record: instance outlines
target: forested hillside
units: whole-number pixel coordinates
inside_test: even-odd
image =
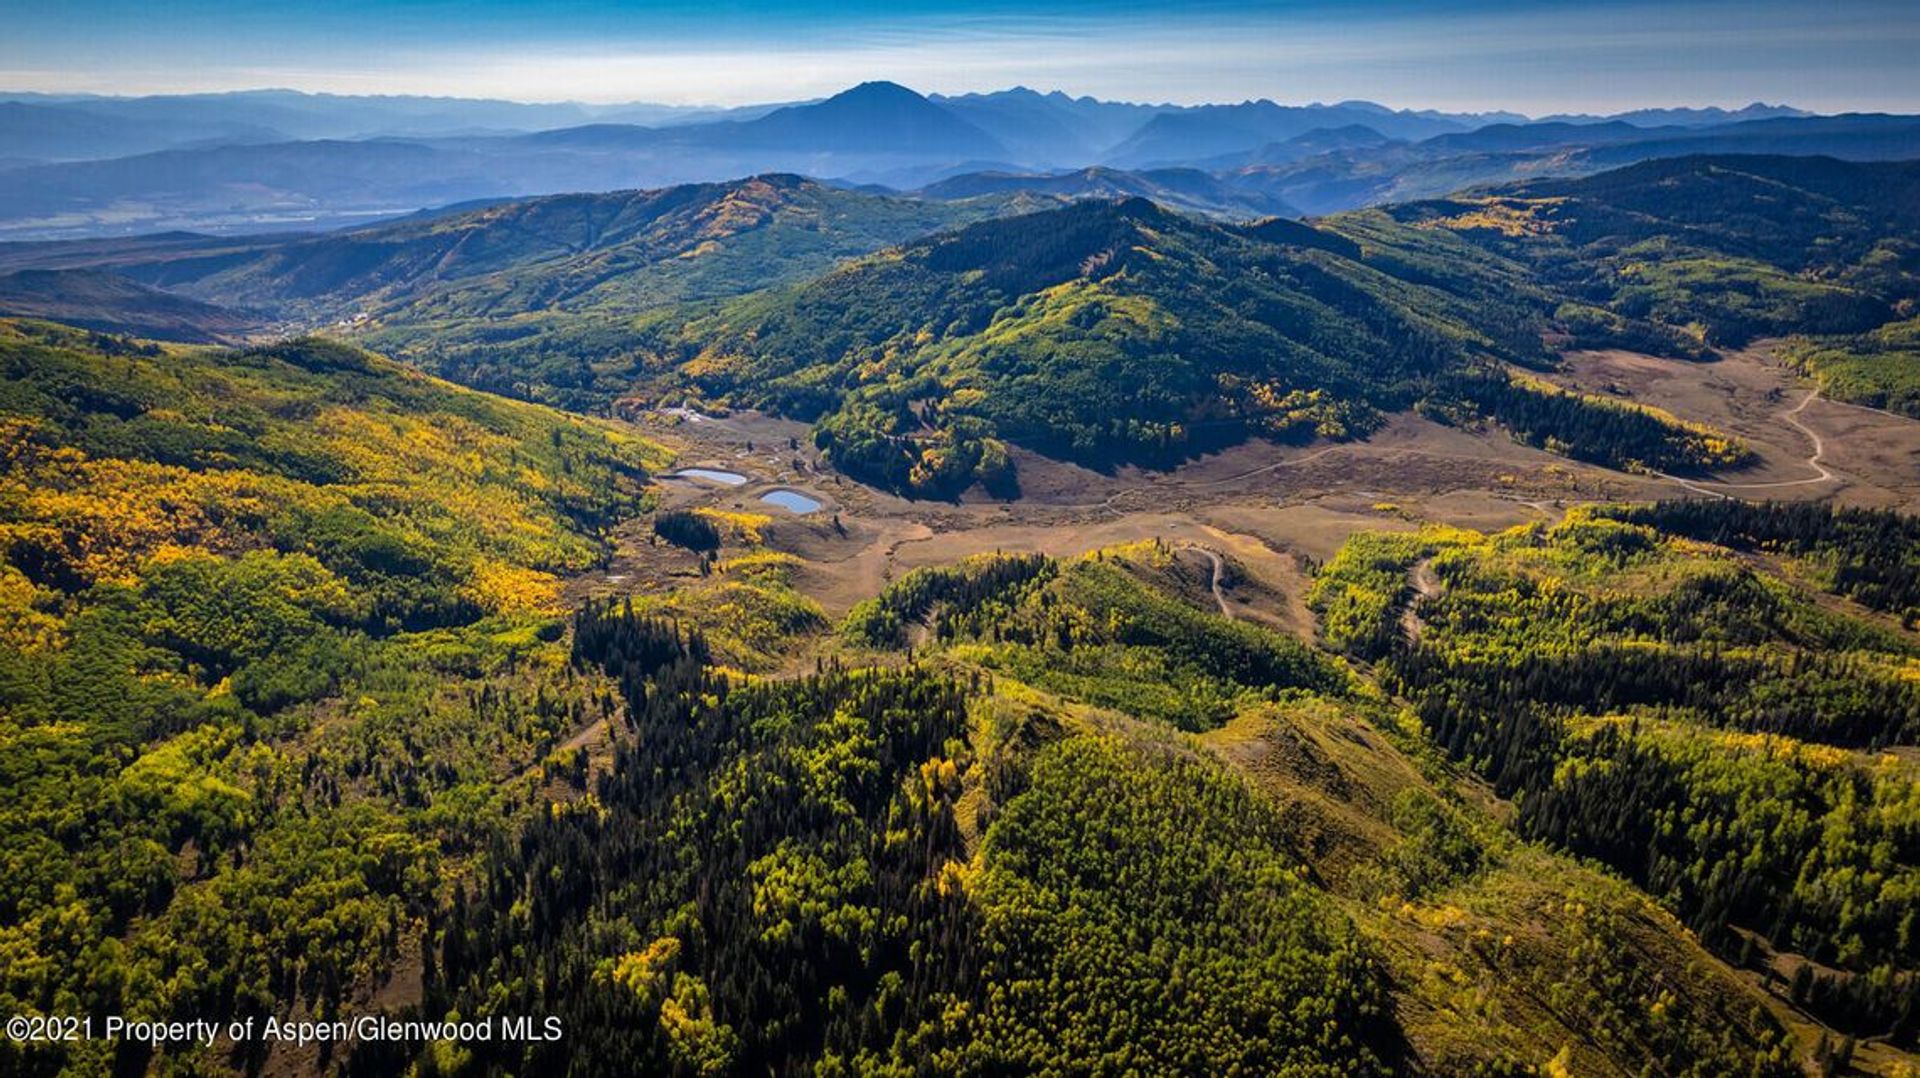
[[[1013,196],[921,201],[841,190],[792,175],[765,175],[730,182],[504,201],[274,244],[264,242],[204,250],[134,242],[106,246],[98,257],[130,278],[228,308],[272,311],[281,318],[322,325],[352,323],[369,345],[473,385],[577,404],[596,386],[589,361],[620,353],[635,314],[683,301],[735,295],[819,273],[836,262],[1001,210]]]
[[[1338,661],[1292,639],[1188,606],[1186,572],[1172,547],[1144,543],[1068,560],[995,555],[908,575],[847,618],[842,657],[809,675],[763,682],[716,670],[704,637],[621,604],[588,607],[573,622],[574,663],[617,679],[626,702],[617,756],[589,799],[538,817],[515,843],[494,847],[485,879],[458,891],[429,954],[425,1013],[557,1012],[586,1035],[559,1046],[480,1046],[443,1062],[586,1070],[1007,1073],[1067,1069],[1297,1074],[1518,1073],[1555,1064],[1570,1073],[1794,1074],[1791,1048],[1757,997],[1704,957],[1663,915],[1616,883],[1511,839],[1423,751],[1389,704]],[[927,627],[917,663],[897,666],[903,623]],[[368,1072],[395,1067],[408,1056],[375,1050],[354,1060]]]
[[[1920,737],[1915,638],[1867,616],[1867,610],[1911,609],[1911,522],[1889,515],[1718,502],[1572,513],[1562,525],[1489,535],[1447,531],[1355,537],[1316,583],[1328,643],[1380,663],[1385,685],[1413,702],[1432,741],[1516,803],[1519,833],[1598,860],[1655,895],[1719,954],[1779,985],[1792,1000],[1846,1033],[1912,1045],[1916,1032],[1916,886],[1920,886],[1912,747]],[[1804,576],[1868,605],[1841,612],[1784,582],[1776,571]],[[1429,565],[1437,593],[1414,599],[1407,575]],[[1781,559],[1774,572],[1702,538]]]
[[[65,270],[27,270],[0,274],[0,316],[48,319],[95,330],[125,333],[152,339],[205,343],[236,341],[261,327],[258,317],[155,289],[107,271],[87,269]]]
[[[1441,288],[1360,259],[1361,247],[1338,235],[1279,220],[1242,228],[1193,220],[1136,199],[983,222],[850,264],[807,285],[750,296],[706,314],[654,321],[631,374],[650,396],[690,391],[708,400],[817,419],[816,440],[839,469],[869,482],[921,496],[951,496],[977,481],[996,494],[1018,489],[1005,448],[1009,442],[1102,468],[1121,463],[1168,464],[1254,436],[1284,440],[1364,436],[1387,413],[1416,405],[1467,423],[1487,415],[1606,463],[1642,462],[1679,470],[1739,462],[1693,445],[1668,421],[1569,397],[1543,402],[1539,387],[1511,382],[1500,361],[1546,362],[1540,339],[1548,305],[1535,289],[1505,287],[1519,267],[1484,257],[1478,289],[1462,287],[1459,270]]]
[[[1920,299],[1920,179],[1912,166],[1784,157],[1692,157],[1650,162],[1580,179],[1549,179],[1301,223],[1278,219],[1243,227],[1188,218],[1136,198],[988,220],[844,265],[805,284],[762,291],[713,307],[668,308],[620,325],[561,317],[549,350],[543,328],[508,331],[512,370],[478,370],[441,341],[428,361],[461,379],[592,408],[631,388],[642,401],[688,390],[717,404],[747,404],[817,421],[816,440],[848,474],[918,496],[948,497],[977,481],[1000,494],[1015,489],[1006,443],[1093,465],[1164,464],[1251,437],[1360,437],[1387,413],[1412,408],[1452,423],[1498,422],[1526,442],[1610,467],[1685,472],[1746,464],[1747,451],[1721,434],[1507,375],[1506,367],[1551,365],[1553,347],[1615,347],[1698,360],[1765,335],[1810,338],[1789,354],[1839,399],[1906,410],[1916,380],[1906,325]],[[404,331],[383,335],[411,350]]]
[[[836,189],[792,175],[767,175],[729,182],[515,200],[315,237],[252,252],[177,257],[127,267],[136,277],[229,304],[312,304],[326,312],[359,311],[374,313],[414,306],[402,321],[606,307],[631,312],[679,299],[730,294],[824,267],[836,261],[967,218],[966,206],[896,199]]]
[[[1421,231],[1442,230],[1519,264],[1565,304],[1558,316],[1578,335],[1629,319],[1679,331],[1670,348],[1681,355],[1692,345],[1736,345],[1767,335],[1859,333],[1911,311],[1920,294],[1920,168],[1909,162],[1863,164],[1822,157],[1686,157],[1644,163],[1580,179],[1546,179],[1352,215],[1356,222],[1382,216]],[[1349,232],[1348,217],[1328,221],[1335,231]]]
[[[7,836],[0,894],[0,1007],[12,1013],[202,1017],[329,1010],[385,981],[395,962],[416,951],[420,919],[444,901],[443,874],[513,819],[531,785],[520,778],[591,713],[591,694],[550,674],[566,662],[557,583],[603,557],[607,527],[644,507],[647,470],[663,460],[656,446],[585,421],[447,385],[351,348],[310,340],[239,352],[169,348],[39,323],[0,321],[0,832]],[[0,1046],[0,1071],[49,1073],[64,1057],[77,1074],[106,1072],[115,1046],[103,1041],[73,1048]],[[128,1044],[118,1063],[138,1070],[140,1053]]]
[[[1619,347],[1698,360],[1766,333],[1851,334],[1795,353],[1842,397],[1898,406],[1911,381],[1895,324],[1920,294],[1920,222],[1913,219],[1910,168],[1815,159],[1691,158],[1649,163],[1579,180],[1547,180],[1304,224],[1277,220],[1242,227],[1184,217],[1140,200],[1087,204],[983,222],[852,262],[805,284],[757,292],[722,304],[663,310],[572,345],[577,369],[565,376],[521,364],[513,389],[583,405],[602,404],[629,387],[640,402],[690,394],[716,405],[748,405],[816,421],[816,441],[849,475],[916,496],[949,497],[976,483],[1002,496],[1017,489],[1008,444],[1096,466],[1167,464],[1247,438],[1363,437],[1385,414],[1411,408],[1449,423],[1497,423],[1528,443],[1617,469],[1686,472],[1744,465],[1749,451],[1724,435],[1623,403],[1559,392],[1510,368],[1553,364],[1552,347]]]
[[[1786,359],[1813,378],[1823,396],[1920,419],[1920,317],[1909,317],[1902,321],[1886,323],[1866,333],[1795,338],[1783,352]],[[1896,308],[1910,313],[1915,307],[1908,302]]]

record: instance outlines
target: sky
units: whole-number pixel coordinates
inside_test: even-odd
[[[1789,103],[1819,111],[1920,111],[1920,0],[1678,0],[1364,2],[1221,0],[1156,5],[1122,0],[844,0],[703,0],[397,0],[0,0],[0,90],[140,94],[278,87],[344,93],[424,94],[521,100],[730,105],[815,98],[868,79],[891,79],[924,92],[954,93],[1022,85],[1118,100],[1190,103],[1269,98],[1286,104],[1363,98],[1401,107],[1550,113],[1677,105]]]

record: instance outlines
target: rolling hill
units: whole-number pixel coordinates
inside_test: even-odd
[[[976,224],[853,264],[803,286],[738,301],[672,331],[659,350],[674,359],[684,384],[710,397],[821,419],[820,437],[838,467],[883,485],[941,494],[980,479],[1005,483],[1003,440],[1091,462],[1171,459],[1260,430],[1278,436],[1365,429],[1377,407],[1411,404],[1414,381],[1440,358],[1494,350],[1495,343],[1448,316],[1446,298],[1387,278],[1324,250],[1188,219],[1134,198]]]
[[[663,1070],[696,1058],[741,1071],[802,1062],[982,1075],[1107,1065],[1163,1074],[1192,1070],[1355,1075],[1451,1075],[1547,1068],[1607,1075],[1692,1068],[1779,1078],[1796,1073],[1795,1046],[1760,994],[1694,943],[1666,912],[1610,877],[1505,834],[1455,771],[1407,752],[1391,711],[1323,653],[1257,625],[1223,619],[1193,603],[1194,574],[1177,549],[1149,541],[1070,557],[986,556],[912,572],[858,607],[829,646],[856,665],[898,656],[905,624],[926,624],[925,662],[730,684],[702,635],[616,604],[586,608],[574,623],[583,668],[632,671],[633,742],[623,743],[590,811],[549,812],[496,860],[488,894],[534,915],[500,922],[484,909],[455,909],[433,975],[452,1008],[478,1005],[490,976],[511,970],[518,1005],[549,1010],[596,1034],[565,1059]],[[747,582],[765,553],[745,543],[720,573]],[[865,779],[809,779],[826,759]],[[888,1022],[847,1021],[885,1000]],[[604,977],[606,937],[628,940]],[[1133,931],[1150,932],[1160,948],[1126,942]],[[480,1047],[483,1062],[505,1062],[501,1046]]]
[[[1171,209],[1238,219],[1298,215],[1286,202],[1251,189],[1236,187],[1198,169],[1165,169],[1130,172],[1096,166],[1070,172],[1046,173],[973,172],[944,179],[912,193],[919,197],[941,200],[965,199],[988,195],[1028,194],[1066,200],[1144,198]]]
[[[1027,198],[1019,193],[946,201],[904,199],[844,190],[775,174],[726,183],[515,201],[269,247],[125,266],[119,271],[158,286],[225,304],[255,306],[326,325],[344,319],[367,344],[477,385],[576,406],[603,402],[626,386],[605,384],[589,365],[632,350],[635,319],[679,304],[721,299],[812,276],[840,262],[947,226],[1005,212]]]
[[[1614,402],[1560,393],[1505,368],[1552,363],[1545,336],[1581,347],[1625,346],[1693,358],[1766,332],[1860,333],[1889,322],[1914,302],[1917,277],[1898,252],[1914,249],[1913,166],[1789,158],[1698,158],[1650,163],[1581,180],[1550,180],[1300,224],[1277,219],[1242,227],[1179,216],[1143,200],[1089,203],[973,225],[856,261],[807,283],[635,324],[630,355],[594,365],[599,385],[638,382],[641,400],[691,391],[717,404],[752,405],[816,421],[816,440],[842,470],[892,489],[947,497],[979,480],[991,490],[1013,490],[1006,443],[1096,466],[1166,463],[1252,436],[1363,435],[1385,413],[1413,408],[1456,422],[1498,421],[1523,440],[1614,467],[1671,471],[1741,464],[1747,451],[1722,437]]]
[[[257,249],[166,252],[141,265],[123,258],[119,273],[212,302],[316,311],[322,317],[403,311],[402,319],[509,316],[547,310],[605,309],[628,314],[670,302],[732,294],[823,269],[834,262],[961,221],[982,209],[897,199],[840,190],[789,175],[768,175],[731,182],[502,201],[469,209],[306,238]]]
[[[1912,742],[1919,701],[1899,672],[1912,662],[1912,637],[1858,619],[1911,601],[1910,576],[1909,518],[1813,505],[1773,506],[1727,500],[1575,511],[1549,531],[1357,536],[1320,576],[1314,594],[1330,643],[1381,660],[1390,686],[1413,702],[1432,740],[1519,803],[1519,831],[1603,863],[1657,895],[1710,948],[1760,970],[1790,954],[1793,1000],[1854,1035],[1911,1044],[1915,952],[1894,923],[1904,917],[1916,864],[1900,853],[1866,871],[1842,864],[1873,846],[1883,822],[1902,833],[1908,825],[1855,805],[1909,799],[1916,776],[1884,748]],[[1415,564],[1427,564],[1440,582],[1412,607],[1419,631],[1408,640],[1392,590]],[[1789,587],[1750,556],[1762,547],[1780,552],[1782,570],[1828,564],[1802,588]],[[1822,604],[1818,591],[1851,595],[1862,605]]]
[[[1278,219],[1243,227],[1195,220],[1136,199],[1085,203],[1031,215],[986,221],[859,260],[803,285],[748,296],[706,312],[654,319],[645,326],[631,364],[607,370],[641,382],[641,399],[691,391],[717,404],[751,405],[817,421],[816,441],[841,470],[882,486],[924,496],[952,496],[977,481],[998,494],[1017,489],[1005,442],[1098,467],[1127,463],[1163,465],[1257,435],[1277,439],[1363,436],[1387,413],[1420,405],[1437,413],[1492,414],[1536,442],[1552,435],[1578,455],[1620,466],[1639,460],[1675,470],[1739,462],[1739,450],[1713,450],[1706,435],[1622,406],[1552,394],[1506,378],[1502,362],[1546,362],[1540,335],[1553,305],[1512,262],[1490,255],[1454,268],[1439,286],[1389,272],[1408,263],[1367,258],[1361,245],[1332,232]]]
[[[65,270],[25,270],[0,274],[0,316],[46,319],[97,330],[134,334],[151,339],[195,343],[233,342],[266,327],[259,317],[152,288],[111,272],[83,269]]]
[[[1762,334],[1859,332],[1882,325],[1920,298],[1920,166],[1913,163],[1854,163],[1816,157],[1701,157],[1657,160],[1581,179],[1547,179],[1332,219],[1327,226],[1354,236],[1372,218],[1387,218],[1418,231],[1444,231],[1520,265],[1572,304],[1565,316],[1592,321],[1595,307],[1610,317],[1646,320],[1681,332],[1699,342],[1737,345]]]
[[[1545,177],[1577,177],[1649,160],[1732,154],[1827,156],[1859,161],[1898,161],[1920,156],[1920,122],[1909,116],[1843,115],[1779,117],[1695,126],[1678,124],[1657,128],[1627,121],[1502,123],[1407,143],[1396,141],[1369,146],[1337,147],[1310,156],[1237,154],[1200,164],[1218,170],[1223,181],[1268,192],[1312,214],[1330,214],[1357,207],[1425,199],[1472,187],[1497,185]]]
[[[604,425],[462,389],[336,343],[303,340],[243,351],[158,345],[37,322],[0,319],[0,503],[0,777],[7,885],[0,897],[0,944],[11,957],[0,980],[0,1004],[29,1010],[56,998],[84,1008],[245,1008],[309,969],[312,996],[341,996],[429,901],[439,852],[422,779],[470,821],[508,807],[503,788],[550,745],[568,707],[535,706],[532,671],[554,662],[560,577],[593,566],[608,550],[608,528],[645,507],[648,473],[666,460],[659,446]],[[38,1074],[50,1052],[7,1046],[0,1070]],[[92,1071],[116,1052],[107,1041],[69,1056],[71,1066]],[[112,970],[111,985],[79,972]]]
[[[1288,140],[1321,129],[1358,125],[1395,139],[1424,139],[1449,132],[1470,130],[1479,124],[1470,118],[1393,111],[1364,102],[1335,105],[1283,106],[1265,100],[1234,105],[1214,105],[1155,116],[1125,141],[1107,152],[1106,163],[1121,167],[1157,167],[1212,158]]]

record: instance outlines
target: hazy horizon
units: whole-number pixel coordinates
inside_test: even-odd
[[[1265,100],[1284,107],[1333,107],[1353,103],[1377,105],[1397,111],[1472,114],[1516,113],[1536,119],[1554,115],[1608,115],[1648,109],[1722,109],[1730,112],[1753,106],[1803,108],[1796,100],[1731,99],[1708,101],[1682,100],[1616,109],[1570,109],[1530,112],[1517,108],[1497,106],[1453,109],[1413,102],[1396,102],[1367,97],[1281,99],[1267,95],[1229,99],[1198,99],[1183,101],[1077,93],[1069,89],[1020,83],[948,91],[928,90],[881,75],[815,94],[736,102],[671,102],[646,98],[614,99],[602,101],[573,98],[514,97],[495,94],[416,94],[401,92],[363,92],[305,88],[285,85],[258,85],[215,90],[162,90],[134,93],[114,93],[98,91],[54,91],[0,85],[0,99],[39,97],[52,101],[123,100],[162,97],[193,97],[285,93],[314,97],[385,98],[496,103],[540,107],[580,106],[595,109],[646,107],[704,110],[768,107],[818,102],[869,82],[891,82],[932,98],[995,94],[1028,91],[1048,96],[1058,91],[1076,99],[1090,98],[1113,104],[1184,107],[1245,104]]]
[[[981,92],[1018,85],[1104,99],[1176,104],[1223,103],[1265,98],[1289,104],[1364,99],[1398,108],[1527,113],[1611,113],[1639,108],[1786,103],[1816,111],[1920,111],[1920,25],[1906,4],[1861,0],[1814,12],[1777,0],[1743,5],[1714,0],[1655,5],[1631,0],[1513,5],[1474,0],[1441,4],[1209,1],[1160,12],[1155,5],[1051,0],[959,4],[946,0],[825,4],[786,0],[763,5],[599,2],[295,0],[265,8],[202,0],[141,5],[125,0],[79,0],[15,14],[0,52],[0,87],[11,93],[142,95],[285,88],[314,93],[420,95],[519,101],[727,106],[817,98],[874,78],[898,82],[926,94]]]

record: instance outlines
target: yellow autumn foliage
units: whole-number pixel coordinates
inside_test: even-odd
[[[756,544],[762,541],[762,529],[773,521],[770,515],[750,512],[725,510],[713,507],[700,507],[692,511],[697,515],[706,518],[729,533],[737,541],[750,544]]]
[[[560,580],[550,573],[483,557],[476,561],[463,593],[485,611],[497,614],[556,614],[562,609],[559,600]]]

